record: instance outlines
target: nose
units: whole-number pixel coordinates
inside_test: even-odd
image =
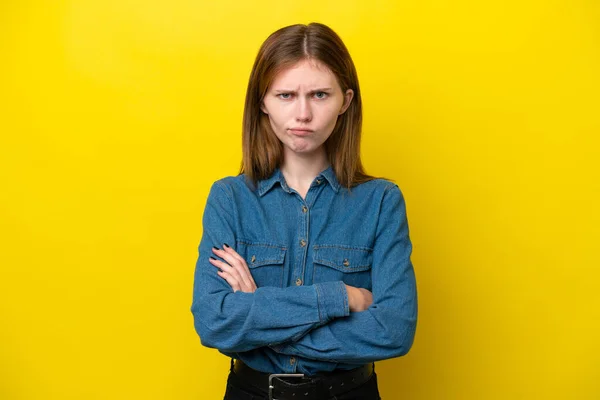
[[[307,122],[311,121],[312,117],[312,113],[311,106],[309,100],[303,97],[299,97],[297,104],[297,113],[296,120],[299,122]]]

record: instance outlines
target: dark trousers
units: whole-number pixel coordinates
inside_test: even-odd
[[[268,400],[268,394],[265,390],[264,392],[254,386],[247,383],[241,379],[232,371],[230,371],[227,382],[227,386],[224,400]],[[369,380],[360,386],[346,393],[327,399],[321,399],[311,398],[305,400],[380,400],[381,398],[379,394],[376,375],[375,371]]]

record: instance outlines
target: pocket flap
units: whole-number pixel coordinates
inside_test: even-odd
[[[272,265],[283,264],[285,259],[286,249],[285,247],[271,244],[238,242],[238,252],[246,261],[249,268],[255,268],[266,265]]]
[[[367,270],[371,268],[372,260],[372,250],[365,248],[329,245],[313,246],[314,252],[314,262],[320,264],[345,272],[355,272]]]

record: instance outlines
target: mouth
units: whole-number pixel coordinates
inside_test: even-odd
[[[305,136],[309,135],[315,131],[309,129],[303,128],[292,128],[288,130],[293,134],[299,136]]]

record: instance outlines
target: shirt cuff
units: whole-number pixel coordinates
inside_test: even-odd
[[[319,316],[322,323],[326,323],[335,318],[348,316],[350,314],[347,290],[345,284],[341,281],[333,281],[314,284],[317,294],[319,312]]]

